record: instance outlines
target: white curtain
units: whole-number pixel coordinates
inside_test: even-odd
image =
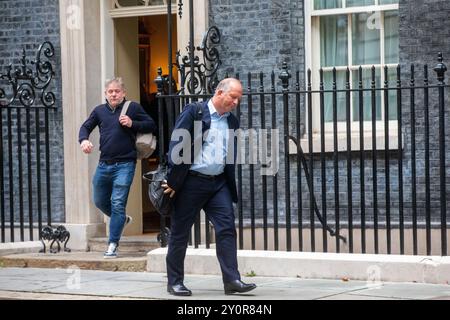
[[[315,10],[326,9],[341,8],[342,6],[342,0],[314,0],[314,8]]]
[[[339,16],[326,16],[320,18],[321,56],[320,54],[321,67],[327,67],[348,66],[348,19],[346,15],[341,15]],[[325,111],[325,121],[329,122],[333,121],[333,98],[332,93],[325,93],[324,97]],[[338,98],[337,105],[338,121],[345,121],[345,94],[339,93]],[[325,89],[328,90],[332,89],[333,81],[333,76],[332,71],[326,71],[324,74],[324,79]],[[345,72],[339,71],[337,74],[336,80],[337,88],[341,89],[345,87]]]

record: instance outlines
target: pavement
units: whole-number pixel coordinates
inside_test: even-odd
[[[185,285],[194,292],[191,297],[175,297],[166,292],[166,275],[162,273],[85,270],[74,265],[67,268],[20,268],[0,267],[0,300],[7,300],[152,300],[197,301],[201,300],[210,301],[225,300],[238,303],[245,301],[263,301],[324,300],[450,300],[450,285],[414,283],[357,281],[345,278],[338,280],[306,279],[287,277],[261,277],[248,274],[243,277],[243,281],[257,284],[257,289],[245,294],[224,295],[221,277],[214,275],[185,275]]]

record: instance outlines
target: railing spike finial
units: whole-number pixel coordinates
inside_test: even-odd
[[[282,65],[282,70],[279,76],[279,78],[282,82],[282,83],[283,90],[288,90],[289,84],[289,80],[291,77],[291,75],[288,70],[287,63],[285,60]]]
[[[437,74],[438,81],[442,83],[444,82],[445,78],[445,72],[448,70],[446,65],[443,62],[443,54],[444,53],[440,52],[438,54],[438,64],[435,66],[434,70]]]
[[[155,82],[157,86],[158,93],[160,96],[163,92],[164,84],[164,80],[162,76],[162,68],[160,67],[158,67],[157,72],[158,75],[154,81]]]

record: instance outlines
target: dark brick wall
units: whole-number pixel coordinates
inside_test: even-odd
[[[301,1],[285,0],[259,1],[253,0],[249,1],[239,0],[210,0],[210,24],[218,26],[222,33],[221,59],[223,63],[222,70],[230,75],[237,73],[256,73],[263,72],[268,75],[272,70],[278,70],[281,66],[282,62],[286,61],[290,65],[297,65],[302,69],[304,64],[304,54],[303,50],[304,40],[303,5]]]
[[[422,1],[418,0],[400,0],[400,24],[399,28],[400,42],[400,62],[402,69],[403,84],[411,84],[412,73],[411,64],[415,67],[414,77],[416,86],[422,86],[424,77],[424,64],[429,66],[429,82],[433,85],[437,84],[436,74],[433,70],[437,63],[438,52],[442,52],[444,56],[444,63],[449,64],[450,58],[450,25],[446,22],[450,14],[450,2],[445,0]],[[431,212],[432,220],[439,220],[440,216],[439,203],[440,198],[439,151],[439,119],[438,90],[434,88],[430,92],[429,108],[431,173],[431,197],[432,205]],[[424,182],[425,178],[425,118],[424,95],[422,90],[417,90],[415,97],[416,160],[415,165],[417,173],[418,192],[417,197],[417,208],[419,217],[426,215],[425,206]],[[409,192],[406,199],[410,208],[412,199],[411,193],[412,189],[411,184],[413,163],[411,161],[411,147],[412,143],[411,132],[411,95],[407,91],[403,95],[404,102],[402,106],[405,143],[404,153],[406,161],[405,187]],[[450,133],[447,129],[449,121],[448,108],[450,101],[449,91],[447,87],[445,94],[445,119],[446,133],[445,137],[446,147],[446,157],[447,161],[450,155],[449,144]],[[447,178],[449,172],[447,163]]]
[[[402,63],[412,63],[421,65],[425,64],[436,65],[437,52],[442,52],[447,61],[450,61],[450,26],[447,22],[450,15],[450,2],[445,0],[431,0],[427,1],[419,0],[400,0],[400,58]]]
[[[281,90],[278,78],[282,61],[286,61],[293,76],[296,70],[300,71],[300,88],[304,87],[304,10],[302,1],[262,1],[210,0],[211,24],[218,26],[222,33],[222,45],[220,51],[223,64],[222,71],[232,75],[239,73],[246,91],[256,93],[259,89],[258,73],[262,71],[265,75],[264,80],[265,90],[270,89],[270,72],[275,71],[277,92]],[[435,75],[432,69],[436,63],[437,51],[443,51],[444,57],[450,57],[450,25],[445,23],[450,13],[450,2],[445,0],[431,1],[412,1],[400,0],[400,63],[402,67],[403,85],[409,85],[409,64],[416,63],[418,85],[425,62],[430,65],[430,78],[435,83]],[[412,222],[412,185],[410,95],[405,90],[402,108],[403,114],[404,158],[403,181],[405,221]],[[425,211],[424,198],[424,133],[423,91],[416,90],[416,149],[417,159],[415,163],[417,174],[417,213],[419,221],[424,221]],[[438,156],[436,133],[438,121],[436,101],[437,94],[436,90],[430,90],[431,159],[432,170],[431,179],[432,221],[439,221],[439,172],[436,168]],[[251,202],[253,196],[256,218],[262,218],[262,179],[257,168],[255,175],[255,188],[251,188],[250,174],[248,166],[244,166],[243,175],[243,209],[245,216],[249,217],[253,206]],[[297,221],[298,204],[297,195],[301,194],[303,205],[303,221],[309,222],[309,195],[304,172],[302,172],[302,192],[297,193],[297,158],[291,155],[290,178],[291,210],[292,220]],[[385,155],[382,151],[376,153],[377,161],[377,188],[378,218],[382,223],[386,218]],[[390,166],[391,216],[394,222],[399,220],[398,204],[399,200],[398,156],[396,151],[390,154]],[[339,180],[340,218],[345,223],[348,219],[347,166],[346,153],[339,153]],[[373,181],[371,153],[366,153],[365,176],[366,222],[373,225],[374,213]],[[352,153],[352,178],[354,223],[359,224],[361,211],[360,206],[360,166],[358,154]],[[329,221],[335,221],[334,173],[332,155],[328,153],[326,165],[327,204]],[[284,221],[286,211],[284,156],[280,154],[281,167],[278,182],[278,216]],[[321,207],[321,174],[320,159],[315,156],[314,173],[314,191],[319,207]],[[291,94],[289,106],[289,133],[295,135],[295,124],[296,110],[294,101],[295,97]],[[256,94],[253,98],[253,123],[257,129],[260,125],[259,100]],[[268,193],[269,223],[273,216],[272,180],[268,177]],[[248,124],[248,106],[246,97],[242,106],[241,126],[246,128]],[[276,109],[278,127],[283,128],[283,105],[278,98]],[[304,97],[301,97],[301,132],[304,132],[305,106]],[[247,73],[252,72],[250,89]],[[295,81],[294,76],[289,82],[293,88]],[[267,120],[272,114],[267,112]],[[283,142],[280,148],[284,150]],[[447,150],[447,159],[450,154]]]
[[[223,64],[220,71],[219,78],[223,77],[225,73],[231,76],[238,74],[243,83],[245,92],[257,93],[260,89],[260,73],[264,73],[263,86],[266,91],[271,89],[271,74],[274,70],[276,91],[281,90],[279,76],[283,62],[286,62],[293,73],[299,71],[299,82],[304,84],[304,21],[303,2],[291,0],[262,1],[224,0],[210,0],[210,25],[215,25],[220,29],[222,36],[220,55]],[[244,166],[242,175],[244,200],[243,207],[246,217],[251,214],[250,194],[252,190],[255,197],[255,211],[260,212],[262,208],[262,179],[258,166],[256,166],[254,190],[250,186],[250,174],[248,166]],[[256,128],[261,128],[261,100],[255,95],[252,108],[252,121]],[[279,179],[278,183],[279,212],[280,217],[284,220],[285,211],[284,206],[285,200],[284,183]],[[241,106],[241,126],[244,128],[248,127],[249,121],[248,104],[245,98]],[[281,97],[277,97],[276,121],[278,129],[283,126],[283,118],[280,107]],[[271,112],[270,99],[266,99],[266,122],[267,128],[271,128]],[[272,181],[268,179],[268,192],[272,193]],[[273,206],[269,205],[269,209],[272,216]],[[284,156],[280,154],[280,161],[284,162]],[[285,172],[282,167],[281,174]],[[283,142],[281,147],[285,148]]]
[[[55,110],[49,110],[50,163],[49,170],[51,174],[50,180],[51,208],[53,221],[64,221],[64,190],[62,117],[60,43],[59,12],[59,4],[57,0],[1,0],[0,5],[0,73],[6,73],[6,67],[11,64],[15,67],[19,67],[23,47],[26,51],[27,60],[35,60],[38,47],[45,41],[49,41],[55,46],[55,56],[49,59],[56,74],[48,90],[54,93],[56,98]],[[22,129],[21,133],[23,157],[23,181],[21,189],[19,182],[19,158],[17,154],[18,146],[18,119],[17,110],[11,110],[11,123],[13,135],[13,188],[9,188],[9,177],[8,146],[5,140],[8,136],[7,125],[7,110],[2,108],[3,140],[3,154],[5,182],[3,186],[5,191],[5,209],[8,220],[10,212],[9,204],[11,195],[13,197],[15,221],[19,221],[20,199],[20,190],[23,190],[25,221],[28,221],[28,184],[26,144],[26,114],[22,107],[20,113]],[[34,140],[36,136],[35,132],[31,134],[32,144],[32,199],[35,222],[37,218],[38,198],[37,189],[36,144]],[[48,206],[46,192],[45,162],[43,162],[41,174],[42,185],[41,198],[42,215],[46,221]],[[44,129],[40,129],[40,143],[41,159],[44,161],[45,152]],[[6,90],[7,95],[11,93],[6,81],[0,81],[0,87]],[[31,117],[32,129],[36,123],[35,112],[32,108]],[[44,124],[44,111],[40,112],[40,126]],[[37,97],[34,106],[43,106]],[[29,65],[34,71],[35,65]]]

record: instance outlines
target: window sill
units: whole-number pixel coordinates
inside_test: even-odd
[[[396,129],[395,131],[389,131],[389,150],[395,151],[399,149],[398,144],[398,133]],[[347,152],[347,137],[346,133],[338,133],[338,152]],[[325,134],[325,153],[330,153],[334,152],[334,138],[333,134]],[[364,151],[373,151],[372,140],[372,131],[364,132]],[[377,132],[376,141],[376,150],[385,151],[385,140],[384,131],[382,132]],[[321,134],[313,134],[313,153],[316,154],[321,153]],[[360,151],[360,137],[358,132],[351,135],[351,151]],[[301,147],[304,153],[309,153],[309,140],[307,135],[304,135],[300,142]],[[297,148],[295,142],[290,138],[289,147],[289,154],[297,154]],[[402,149],[404,145],[404,138],[402,141]]]

